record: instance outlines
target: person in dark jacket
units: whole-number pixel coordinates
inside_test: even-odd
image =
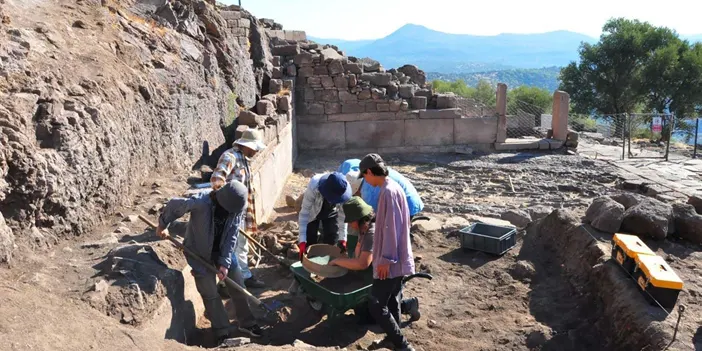
[[[175,198],[169,201],[159,219],[159,224],[156,232],[161,238],[165,238],[168,226],[174,221],[188,213],[190,217],[186,231],[184,245],[199,256],[210,261],[219,271],[217,275],[211,273],[195,259],[188,257],[187,263],[191,266],[197,289],[203,300],[205,311],[212,324],[212,328],[220,343],[229,336],[230,325],[228,316],[217,290],[216,279],[224,280],[227,276],[240,286],[245,288],[244,282],[238,262],[234,253],[237,245],[238,232],[247,203],[247,186],[233,179],[215,191],[206,191],[189,198]],[[253,337],[261,337],[261,331],[249,307],[246,296],[238,290],[230,288],[229,293],[235,308],[239,331]]]

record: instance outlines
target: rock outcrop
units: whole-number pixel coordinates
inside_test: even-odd
[[[197,0],[154,1],[141,0],[127,2],[86,0],[63,6],[57,2],[32,2],[7,0],[1,4],[3,18],[0,35],[0,207],[10,229],[0,231],[0,261],[8,261],[15,243],[35,247],[50,244],[56,236],[80,235],[99,223],[108,209],[129,203],[131,190],[154,172],[166,170],[184,170],[207,158],[212,150],[234,138],[235,120],[239,111],[252,109],[266,93],[263,88],[272,66],[266,31],[253,16],[236,7],[218,9],[211,1]],[[280,120],[277,111],[271,111],[264,123],[265,129]],[[276,96],[278,110],[290,109],[290,101],[280,102]],[[266,132],[269,139],[276,135]]]
[[[595,228],[602,231],[610,233],[614,233],[618,232],[622,224],[624,218],[625,208],[623,205],[606,196],[594,200],[586,212],[585,222],[590,224]]]

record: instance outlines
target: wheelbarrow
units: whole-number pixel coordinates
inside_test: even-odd
[[[307,302],[313,310],[322,315],[326,314],[331,322],[344,315],[346,311],[353,309],[356,315],[365,317],[373,279],[372,266],[363,271],[350,271],[343,277],[331,279],[350,282],[356,289],[341,289],[329,288],[317,282],[303,266],[301,262],[295,262],[290,267],[302,293],[306,296]],[[349,235],[347,239],[347,252],[353,256],[358,239],[356,235]],[[403,287],[410,279],[417,278],[432,279],[432,275],[425,273],[417,273],[403,278]],[[430,218],[417,216],[412,219],[412,222],[419,220],[426,220]],[[342,284],[333,284],[342,286]]]

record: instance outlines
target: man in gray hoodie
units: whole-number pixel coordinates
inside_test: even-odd
[[[189,198],[175,198],[169,201],[159,219],[159,224],[156,232],[160,237],[165,238],[165,231],[172,222],[190,212],[190,216],[185,235],[184,246],[216,266],[219,272],[216,277],[223,281],[226,276],[230,278],[241,287],[245,287],[238,261],[234,255],[237,244],[238,232],[246,206],[248,193],[245,185],[233,179],[215,191],[206,191]],[[187,262],[191,266],[197,289],[203,300],[206,314],[210,320],[219,344],[229,336],[229,319],[221,298],[218,293],[215,275],[209,272],[195,259],[188,257]],[[230,288],[229,293],[233,302],[240,332],[256,337],[261,337],[261,329],[257,324],[247,302],[246,297],[242,292]]]

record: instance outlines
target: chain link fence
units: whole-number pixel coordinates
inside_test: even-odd
[[[461,115],[465,117],[478,117],[495,116],[497,112],[495,106],[489,106],[482,103],[476,100],[468,98],[460,97],[456,97],[456,107],[461,108]]]
[[[627,120],[627,138],[626,153],[629,158],[663,158],[667,160],[670,148],[670,143],[675,126],[675,120],[673,114],[652,114],[648,113],[642,114],[629,114]]]
[[[545,114],[548,112],[546,108],[539,107],[523,101],[508,98],[507,102],[506,125],[507,138],[541,138],[546,137],[548,129],[552,128],[550,116]]]

